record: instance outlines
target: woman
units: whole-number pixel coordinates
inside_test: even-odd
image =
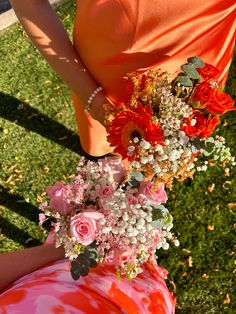
[[[75,110],[82,146],[89,155],[101,156],[111,151],[106,139],[106,133],[103,125],[104,113],[103,104],[111,101],[116,105],[125,101],[126,74],[133,71],[143,71],[151,67],[159,67],[174,74],[189,56],[198,55],[205,61],[214,65],[221,70],[220,83],[224,84],[226,79],[233,52],[235,25],[235,0],[217,0],[210,4],[202,0],[183,0],[174,5],[172,0],[155,0],[151,1],[139,0],[78,0],[74,32],[74,46],[69,40],[61,24],[47,0],[12,0],[12,5],[26,31],[42,54],[73,92]],[[26,308],[31,313],[94,313],[96,309],[102,309],[104,313],[174,313],[174,300],[164,284],[165,271],[155,265],[148,269],[133,282],[122,281],[118,283],[113,273],[113,269],[101,266],[87,277],[75,283],[70,278],[68,262],[62,260],[44,267],[46,260],[41,264],[31,263],[26,253],[24,273],[5,282],[9,283],[21,276],[38,268],[40,269],[18,280],[0,296],[0,303],[3,313],[25,313]],[[61,258],[54,250],[47,250],[48,262]],[[37,261],[42,260],[40,253]]]
[[[206,62],[215,66],[221,71],[220,84],[225,83],[232,58],[235,38],[235,11],[236,5],[234,0],[216,0],[212,1],[196,0],[184,0],[178,1],[178,5],[172,0],[154,0],[150,1],[140,0],[77,0],[77,6],[73,40],[74,46],[70,41],[61,23],[47,0],[11,0],[12,5],[21,23],[36,46],[52,67],[65,82],[73,92],[76,117],[82,146],[87,153],[94,156],[102,156],[112,151],[106,140],[106,132],[103,126],[104,113],[103,104],[112,101],[116,104],[123,103],[126,85],[125,75],[129,72],[148,69],[155,66],[174,74],[189,56],[199,55]],[[89,98],[99,86],[103,86],[103,92],[97,92],[91,104],[90,115],[84,112],[84,108],[87,107]]]

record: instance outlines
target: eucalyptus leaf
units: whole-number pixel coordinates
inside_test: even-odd
[[[152,219],[155,220],[157,220],[162,219],[165,215],[169,213],[168,209],[166,208],[162,205],[157,205],[159,206],[153,207],[152,215]]]
[[[160,206],[153,207],[152,217],[153,221],[151,223],[152,227],[155,228],[167,228],[172,224],[173,218],[170,214],[167,208],[162,205],[158,205]]]
[[[139,184],[139,180],[138,182],[133,176],[128,182],[128,184],[132,186],[133,187],[138,187],[140,183]]]
[[[151,222],[152,227],[155,229],[162,227],[162,224],[160,220],[155,220]]]
[[[71,275],[74,280],[78,280],[80,277],[80,267],[77,262],[73,261],[71,264],[72,268],[71,266]]]
[[[200,57],[196,56],[192,57],[191,57],[187,59],[188,62],[193,64],[196,68],[202,68],[206,65],[205,64],[201,59]]]
[[[77,259],[81,265],[84,265],[88,267],[89,265],[88,257],[84,254],[83,253],[79,255]]]
[[[215,144],[213,143],[206,143],[206,150],[209,151],[213,151],[215,147]]]
[[[97,261],[93,259],[89,259],[89,266],[92,268],[96,268],[98,266]]]
[[[71,268],[72,268],[76,269],[78,266],[78,262],[75,260],[74,259],[71,263]]]
[[[200,77],[200,75],[196,69],[192,64],[184,64],[186,65],[182,65],[181,68],[188,76],[190,78],[195,79],[199,79]]]
[[[189,87],[193,87],[193,83],[190,78],[186,75],[182,74],[180,74],[179,76],[178,74],[177,80],[182,86]]]
[[[86,249],[83,254],[89,259],[96,259],[98,256],[97,252],[95,251],[93,247],[92,248],[90,244]]]
[[[84,266],[81,266],[80,273],[80,275],[84,277],[87,276],[89,272],[89,268]]]
[[[144,179],[144,177],[142,173],[140,172],[135,172],[131,174],[134,176],[134,180],[138,181],[139,182],[143,181]]]

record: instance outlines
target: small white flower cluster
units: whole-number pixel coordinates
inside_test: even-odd
[[[171,173],[176,174],[183,165],[186,165],[186,170],[191,171],[195,166],[192,161],[193,148],[190,139],[183,131],[179,130],[172,130],[166,129],[164,133],[165,137],[164,146],[158,144],[155,146],[153,146],[148,142],[142,139],[139,143],[140,161],[132,161],[131,165],[133,169],[133,174],[134,178],[138,181],[142,181],[144,178],[142,171],[147,165],[153,170],[153,174],[160,178],[164,176],[167,173]],[[138,139],[134,139],[135,143]]]
[[[199,149],[200,153],[200,157],[202,156],[207,157],[211,157],[216,161],[224,162],[230,165],[234,166],[236,165],[235,158],[235,157],[231,155],[230,150],[230,148],[226,147],[225,144],[225,138],[221,136],[217,135],[216,136],[215,138],[211,137],[207,139],[202,139],[200,142],[202,147]],[[198,165],[196,168],[197,171],[207,171],[209,162],[206,160],[201,162],[201,160],[197,158],[195,158],[196,163],[198,160]],[[193,141],[193,146],[194,144],[194,139]]]
[[[97,238],[97,249],[100,255],[106,260],[106,251],[112,250],[113,246],[122,251],[131,250],[132,253],[127,263],[123,263],[121,266],[121,271],[127,274],[132,278],[142,271],[140,264],[147,262],[150,257],[155,255],[156,249],[162,248],[166,251],[169,247],[168,241],[172,241],[177,246],[180,244],[170,231],[173,225],[172,222],[166,225],[162,221],[158,221],[158,229],[153,224],[153,206],[147,205],[148,201],[144,199],[146,204],[141,204],[142,202],[137,197],[135,204],[132,204],[137,193],[136,189],[130,188],[124,190],[121,186],[109,197],[103,202],[104,219],[100,222],[102,226]],[[134,265],[131,272],[129,269],[130,264]],[[129,199],[132,194],[133,198]]]
[[[173,131],[178,131],[180,128],[184,118],[188,118],[192,113],[192,108],[185,102],[180,98],[178,98],[172,94],[170,86],[166,87],[168,88],[161,88],[160,90],[156,89],[161,96],[159,104],[158,103],[159,109],[159,121],[163,130],[167,131],[168,129],[170,135],[174,136]]]
[[[215,145],[213,155],[214,153],[214,160],[220,160],[221,162],[226,161],[232,164],[232,166],[236,166],[235,157],[231,155],[230,150],[230,148],[226,147],[225,144],[225,138],[221,136],[217,135],[216,136],[216,140],[215,138],[214,143]]]

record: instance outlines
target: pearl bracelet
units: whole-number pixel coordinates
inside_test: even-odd
[[[87,103],[84,110],[86,114],[87,113],[88,114],[89,113],[91,109],[91,105],[96,95],[103,90],[103,87],[99,86],[99,87],[95,89],[88,99]]]

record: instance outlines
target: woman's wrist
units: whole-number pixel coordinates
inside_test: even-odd
[[[104,105],[105,104],[109,102],[105,95],[102,91],[99,92],[95,94],[97,95],[94,96],[92,101],[90,105],[89,103],[89,107],[88,114],[89,114],[95,119],[99,121],[100,123],[104,125],[105,116],[105,112]]]
[[[62,259],[65,257],[65,251],[63,247],[62,246],[57,248],[56,248],[54,244],[45,244],[44,247],[45,253],[48,258],[49,262],[52,262],[57,260]]]

